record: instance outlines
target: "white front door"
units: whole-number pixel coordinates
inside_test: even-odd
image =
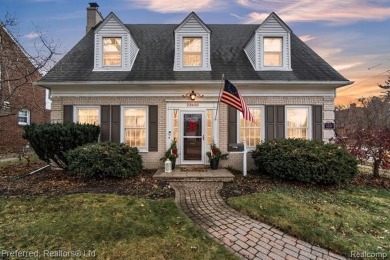
[[[192,112],[181,112],[181,127],[180,125],[181,133],[181,160],[182,164],[204,164],[205,156],[205,112],[201,111],[194,111]]]

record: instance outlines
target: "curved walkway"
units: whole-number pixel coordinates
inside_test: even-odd
[[[171,182],[170,185],[174,188],[176,195],[176,202],[186,215],[196,223],[203,228],[213,237],[225,245],[243,258],[256,259],[347,259],[326,250],[312,245],[287,235],[280,231],[270,226],[254,220],[230,208],[223,200],[219,194],[219,192],[222,187],[222,182]]]

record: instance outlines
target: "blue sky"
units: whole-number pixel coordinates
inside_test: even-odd
[[[252,23],[259,24],[272,12],[276,12],[290,27],[293,31],[321,56],[344,76],[355,83],[351,86],[339,89],[337,103],[351,101],[355,98],[363,96],[378,95],[380,91],[376,84],[383,84],[389,75],[390,67],[390,0],[384,0],[269,0],[199,0],[195,1],[171,0],[101,0],[96,2],[100,5],[99,9],[105,18],[112,10],[124,23],[180,23],[191,11],[195,11],[205,23]],[[7,12],[18,20],[17,30],[13,32],[27,51],[31,52],[37,26],[49,38],[61,44],[60,51],[65,54],[85,35],[86,15],[86,9],[92,1],[80,0],[0,0],[0,17],[4,18]]]

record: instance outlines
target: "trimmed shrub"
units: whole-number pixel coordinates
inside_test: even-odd
[[[252,154],[258,172],[283,179],[294,180],[306,183],[321,184],[332,184],[341,183],[354,177],[357,173],[357,162],[355,158],[344,149],[333,144],[317,141],[298,139],[278,139],[264,142],[258,145]]]
[[[110,177],[127,178],[138,174],[143,170],[142,159],[137,148],[135,148],[123,143],[119,144],[106,142],[108,143],[102,143],[88,144],[70,151],[67,154],[67,159],[69,163],[68,171],[73,174],[84,178],[103,177]]]
[[[61,123],[56,123],[52,124],[43,124],[39,125],[33,124],[24,126],[23,138],[28,141],[40,159],[48,163],[51,159],[59,166],[65,169],[67,168],[68,162],[65,156],[65,153],[79,146],[89,143],[97,142],[99,137],[100,131],[99,126],[89,124],[71,123],[59,124]]]

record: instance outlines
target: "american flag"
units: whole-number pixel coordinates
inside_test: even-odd
[[[244,119],[248,121],[255,122],[255,120],[241,95],[239,94],[237,89],[231,82],[226,79],[225,80],[224,88],[220,99],[220,101],[228,105],[233,107],[238,110],[242,112],[243,116]]]

